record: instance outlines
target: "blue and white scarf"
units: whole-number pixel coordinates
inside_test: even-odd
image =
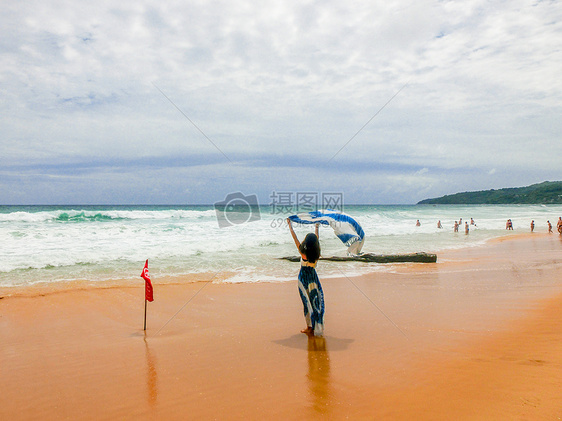
[[[359,254],[363,245],[365,235],[361,226],[350,216],[344,213],[328,209],[305,213],[301,213],[288,217],[292,222],[303,224],[315,224],[319,223],[324,225],[328,225],[332,227],[336,236],[348,247],[348,253],[355,255]]]

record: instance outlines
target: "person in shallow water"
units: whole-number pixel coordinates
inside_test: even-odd
[[[323,291],[315,268],[321,252],[319,241],[319,224],[316,224],[315,233],[308,233],[302,243],[300,243],[293,229],[291,219],[286,219],[293,239],[301,257],[301,268],[298,277],[298,282],[299,292],[304,308],[304,314],[307,326],[301,332],[311,336],[322,336],[324,327],[323,320],[325,308]]]

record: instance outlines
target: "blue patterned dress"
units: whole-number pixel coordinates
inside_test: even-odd
[[[305,260],[301,258],[301,268],[298,277],[298,284],[300,296],[303,303],[305,319],[308,327],[312,327],[315,336],[322,336],[324,327],[323,319],[325,310],[324,303],[324,297],[321,285],[315,269],[316,264],[312,265]]]

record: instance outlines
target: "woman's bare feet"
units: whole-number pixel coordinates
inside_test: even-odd
[[[305,329],[301,330],[301,333],[304,333],[310,336],[311,334],[312,336],[314,332],[312,327],[308,327]]]

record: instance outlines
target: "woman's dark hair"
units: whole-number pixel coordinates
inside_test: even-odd
[[[317,236],[313,233],[308,233],[299,247],[299,251],[306,256],[307,261],[311,263],[315,263],[319,259],[321,251],[319,241]]]

